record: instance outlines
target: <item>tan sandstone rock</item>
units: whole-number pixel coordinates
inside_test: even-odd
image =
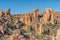
[[[3,15],[3,12],[0,10],[0,17],[4,16]]]
[[[55,22],[55,18],[56,18],[51,8],[46,8],[46,10],[45,14],[44,14],[42,19],[44,24],[48,23],[46,22],[51,22],[53,25]]]

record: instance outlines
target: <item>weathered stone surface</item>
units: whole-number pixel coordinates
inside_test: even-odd
[[[46,8],[46,10],[45,14],[44,14],[42,19],[44,24],[48,23],[46,22],[52,22],[50,23],[54,24],[56,20],[56,18],[51,8]]]
[[[38,21],[38,9],[36,7],[34,10],[34,16],[33,17],[35,18],[33,18],[35,22]]]

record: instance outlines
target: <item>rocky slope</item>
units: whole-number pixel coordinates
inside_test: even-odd
[[[38,9],[34,9],[34,12],[30,12],[26,14],[17,14],[11,15],[10,13],[10,9],[9,9],[5,12],[0,11],[0,40],[49,40],[58,39],[54,37],[58,37],[57,33],[58,35],[59,33],[57,32],[60,32],[56,30],[58,30],[59,27],[60,29],[60,12],[53,12],[52,9],[48,8],[46,8],[46,11],[44,13],[40,14],[38,14]]]

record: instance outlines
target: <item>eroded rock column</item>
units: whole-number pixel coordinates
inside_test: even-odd
[[[34,10],[34,20],[35,22],[38,21],[38,9],[36,7]]]
[[[51,20],[49,19],[51,15],[50,10],[49,8],[46,8],[46,11],[44,15],[43,16],[43,23],[46,24],[48,20]]]

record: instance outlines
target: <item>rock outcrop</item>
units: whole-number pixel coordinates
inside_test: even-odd
[[[10,15],[10,9],[7,9],[5,13],[4,11],[5,15],[5,16]]]
[[[2,12],[0,9],[0,17],[8,16],[9,15],[10,17],[10,9],[6,9],[8,10],[6,12]]]
[[[46,8],[46,12],[44,12],[41,14],[38,13],[39,10],[36,7],[33,12],[30,12],[25,14],[15,14],[15,15],[12,15],[10,14],[10,9],[7,10],[7,11],[4,12],[0,11],[0,18],[2,18],[0,19],[0,39],[2,40],[3,38],[4,40],[50,40],[51,39],[52,40],[52,38],[54,38],[53,32],[55,33],[57,29],[60,27],[60,23],[59,22],[60,20],[57,19],[60,19],[60,14],[57,14],[57,13],[53,12],[51,8]],[[56,22],[58,22],[56,26]],[[48,24],[49,22],[50,24]],[[56,14],[57,14],[57,15]],[[58,16],[57,15],[58,15]],[[58,21],[57,20],[58,20]],[[57,31],[58,32],[58,31]],[[56,35],[56,34],[55,35]],[[53,36],[52,36],[53,35]],[[58,35],[57,36],[58,36]]]
[[[55,14],[54,13],[51,8],[46,8],[46,10],[45,14],[44,14],[42,19],[44,24],[46,24],[48,21],[52,23],[53,24],[55,24],[56,20]]]

